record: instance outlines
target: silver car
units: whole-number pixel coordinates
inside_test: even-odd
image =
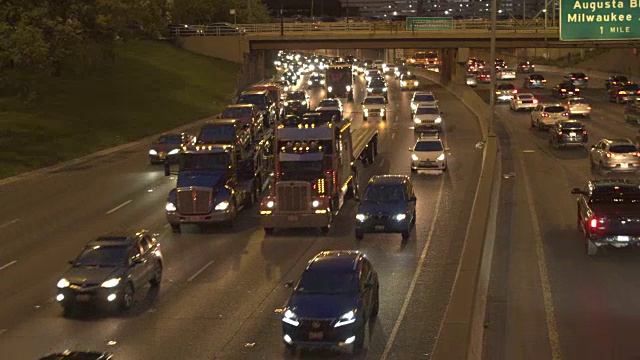
[[[476,78],[475,74],[467,74],[466,77],[466,84],[471,87],[476,87],[478,84],[477,78]]]
[[[640,154],[636,145],[627,137],[622,139],[604,139],[591,147],[589,159],[591,168],[606,172],[610,171],[633,172],[640,170]]]
[[[585,98],[581,97],[571,97],[566,100],[565,107],[568,111],[570,116],[574,115],[578,115],[588,117],[590,117],[592,107],[589,104]]]
[[[520,94],[515,94],[513,98],[510,101],[510,109],[514,111],[518,111],[522,109],[528,110],[532,110],[538,105],[538,101],[532,93],[522,93]]]
[[[555,103],[549,104],[540,104],[536,106],[533,110],[531,114],[531,127],[537,127],[539,131],[543,131],[547,129],[558,121],[563,120],[567,120],[569,117],[569,115],[563,104]]]

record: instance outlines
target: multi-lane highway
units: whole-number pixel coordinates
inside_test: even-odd
[[[453,283],[479,173],[482,154],[474,145],[482,139],[476,118],[451,93],[428,83],[424,88],[435,91],[444,112],[446,146],[450,148],[449,171],[443,174],[412,174],[416,191],[418,219],[416,228],[408,242],[402,243],[399,234],[370,235],[358,243],[354,237],[353,224],[356,204],[353,200],[344,206],[327,237],[312,230],[281,232],[274,236],[265,236],[255,208],[241,214],[233,229],[220,227],[202,231],[197,226],[185,226],[180,234],[173,234],[165,221],[164,206],[167,193],[174,186],[175,178],[164,177],[161,167],[148,166],[147,143],[105,156],[93,161],[69,166],[52,173],[2,185],[0,190],[0,275],[0,358],[33,359],[48,353],[68,349],[106,350],[123,359],[275,359],[288,357],[282,342],[279,310],[290,293],[283,284],[297,278],[309,259],[323,249],[360,249],[368,254],[380,276],[380,314],[370,329],[364,351],[357,358],[411,359],[423,357],[431,352]],[[93,310],[77,311],[66,317],[54,299],[56,282],[83,245],[104,232],[122,228],[147,228],[157,234],[165,259],[164,277],[160,289],[138,291],[133,309],[121,315],[105,314]],[[366,91],[363,77],[356,80],[355,102],[346,106],[347,117],[353,117],[355,126],[376,126],[380,129],[379,156],[360,176],[361,186],[373,174],[410,174],[408,148],[415,142],[409,104],[411,92],[400,92],[397,82],[390,78],[390,112],[386,122],[372,119],[364,125],[360,105]],[[578,241],[563,241],[561,250],[585,266],[598,266],[581,252]],[[295,357],[348,357],[352,355],[325,351],[304,351]],[[324,97],[324,90],[312,90],[310,94],[314,106]]]
[[[530,114],[526,112],[516,113],[509,110],[509,105],[496,106],[498,118],[497,130],[501,145],[504,177],[502,182],[498,226],[491,280],[487,322],[488,332],[485,353],[487,359],[631,359],[640,356],[636,333],[636,321],[640,316],[640,289],[637,278],[640,267],[638,252],[629,249],[611,250],[598,257],[587,257],[584,241],[576,226],[576,200],[570,188],[583,186],[589,179],[603,177],[590,171],[588,151],[580,149],[553,150],[548,147],[548,133],[530,128]],[[635,139],[637,127],[626,123],[623,118],[623,105],[608,102],[604,88],[604,79],[591,76],[589,88],[581,91],[593,108],[591,119],[583,119],[589,134],[589,146],[606,137]],[[543,101],[557,101],[550,97],[550,88],[561,81],[562,73],[544,72],[549,89],[531,91]],[[523,76],[519,75],[515,84],[521,89]],[[486,97],[486,90],[478,89],[479,94]]]

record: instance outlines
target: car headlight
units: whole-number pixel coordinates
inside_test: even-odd
[[[419,85],[419,81],[414,81],[414,85],[417,86]]]
[[[323,85],[325,84],[325,80],[320,80],[320,84]]]
[[[346,85],[346,91],[351,91],[351,86],[350,85]]]
[[[276,203],[272,200],[268,200],[266,204],[267,208],[274,208],[275,204]]]
[[[306,101],[302,101],[301,103],[302,105],[306,105],[308,103]]]
[[[286,101],[282,104],[285,106],[288,106],[289,104],[290,103]]]
[[[382,90],[384,92],[388,91],[387,90],[387,87],[383,87]]]
[[[395,217],[397,221],[401,221],[406,219],[406,214],[397,214]]]
[[[364,221],[367,219],[367,215],[359,213],[359,214],[356,215],[356,220],[363,222]]]
[[[367,89],[368,92],[372,92],[373,89],[369,87]]]
[[[422,122],[420,119],[416,118],[414,119],[414,123],[419,124]]]
[[[384,115],[385,111],[384,107],[383,109],[380,109],[380,114],[383,115]]]
[[[175,149],[171,150],[168,154],[169,155],[174,155],[179,153],[180,149]]]
[[[106,288],[112,288],[117,286],[120,282],[120,278],[113,278],[103,282],[101,285],[101,287]]]
[[[444,153],[440,155],[437,159],[439,161],[444,161],[445,157],[445,154]]]
[[[165,206],[165,210],[169,212],[172,212],[178,210],[173,202],[167,202]]]
[[[314,208],[318,208],[316,207],[320,206],[320,201],[316,200],[313,200],[312,203],[312,207]]]
[[[413,161],[418,161],[419,159],[419,158],[416,154],[412,154],[411,157]]]
[[[310,80],[306,83],[308,83],[308,85],[312,85],[312,81]]]
[[[349,311],[341,316],[338,320],[334,326],[334,327],[338,327],[354,323],[356,320],[356,315],[354,311]]]
[[[227,201],[222,201],[216,205],[214,209],[217,210],[222,211],[226,210],[229,206],[229,202]]]
[[[369,111],[367,111],[369,110],[365,108],[363,111],[365,116],[367,116]]]
[[[153,149],[149,150],[149,155],[157,155],[157,151]]]
[[[58,281],[56,286],[61,289],[64,288],[66,288],[70,286],[70,282],[67,279],[63,278]]]
[[[401,81],[401,86],[406,86],[406,81]]]
[[[332,92],[333,89],[332,86],[328,86],[328,92]]]
[[[435,123],[437,124],[441,123],[442,119],[439,117],[435,119]]]
[[[298,318],[296,314],[292,311],[288,309],[284,312],[282,320],[284,322],[294,326],[298,326],[299,324]]]

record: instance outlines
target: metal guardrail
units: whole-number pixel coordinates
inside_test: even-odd
[[[247,34],[259,34],[302,33],[335,32],[364,32],[371,33],[382,32],[411,34],[444,31],[477,30],[491,31],[491,20],[453,20],[453,29],[431,30],[407,30],[405,21],[391,22],[329,22],[307,23],[281,23],[241,24],[233,25],[238,28],[221,28],[217,26],[199,25],[181,25],[170,28],[171,37],[180,36],[235,36]],[[530,21],[505,20],[496,22],[496,29],[513,31],[526,30],[557,30],[558,26],[552,27],[544,24],[544,20]]]

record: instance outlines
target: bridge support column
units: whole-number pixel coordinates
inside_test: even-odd
[[[454,80],[455,73],[456,69],[455,64],[457,58],[456,53],[457,55],[457,49],[450,49],[441,49],[440,53],[442,54],[442,65],[440,71],[440,78],[442,83],[446,84],[449,82]]]

